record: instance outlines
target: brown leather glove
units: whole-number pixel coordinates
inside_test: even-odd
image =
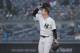
[[[59,44],[57,40],[54,40],[52,46],[52,50],[55,51],[59,48]]]

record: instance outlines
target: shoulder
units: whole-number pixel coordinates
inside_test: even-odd
[[[50,20],[52,22],[56,21],[51,17],[49,17],[48,20]]]

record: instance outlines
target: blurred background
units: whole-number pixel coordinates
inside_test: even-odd
[[[33,11],[36,7],[39,7],[42,3],[46,2],[50,3],[51,6],[50,15],[56,22],[57,28],[58,39],[64,43],[68,42],[71,43],[80,43],[80,0],[0,0],[0,43],[38,43],[39,37],[39,27],[38,22],[35,22],[32,15],[31,15]],[[70,41],[72,42],[69,42]]]
[[[79,11],[80,7],[80,0],[75,1],[77,0],[0,0],[0,42],[4,42],[2,41],[5,40],[9,42],[19,41],[22,42],[31,42],[33,43],[38,41],[39,37],[39,29],[38,29],[39,27],[37,26],[38,22],[35,23],[31,14],[35,8],[36,8],[41,5],[41,4],[45,2],[49,2],[51,6],[50,15],[56,22],[57,26],[57,28],[58,38],[62,40],[74,40],[78,39],[78,40],[80,39],[79,34],[80,36],[80,9]]]

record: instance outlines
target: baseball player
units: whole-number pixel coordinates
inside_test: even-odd
[[[40,25],[40,38],[38,46],[38,52],[41,53],[49,53],[52,46],[53,41],[55,41],[57,44],[57,39],[56,26],[54,19],[52,19],[49,15],[49,8],[47,7],[42,7],[40,11],[40,9],[36,9],[35,11],[36,15],[35,16],[36,20],[38,20]]]

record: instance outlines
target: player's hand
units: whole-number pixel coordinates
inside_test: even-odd
[[[35,16],[36,16],[37,12],[38,14],[39,9],[37,8],[33,11],[32,15]]]

